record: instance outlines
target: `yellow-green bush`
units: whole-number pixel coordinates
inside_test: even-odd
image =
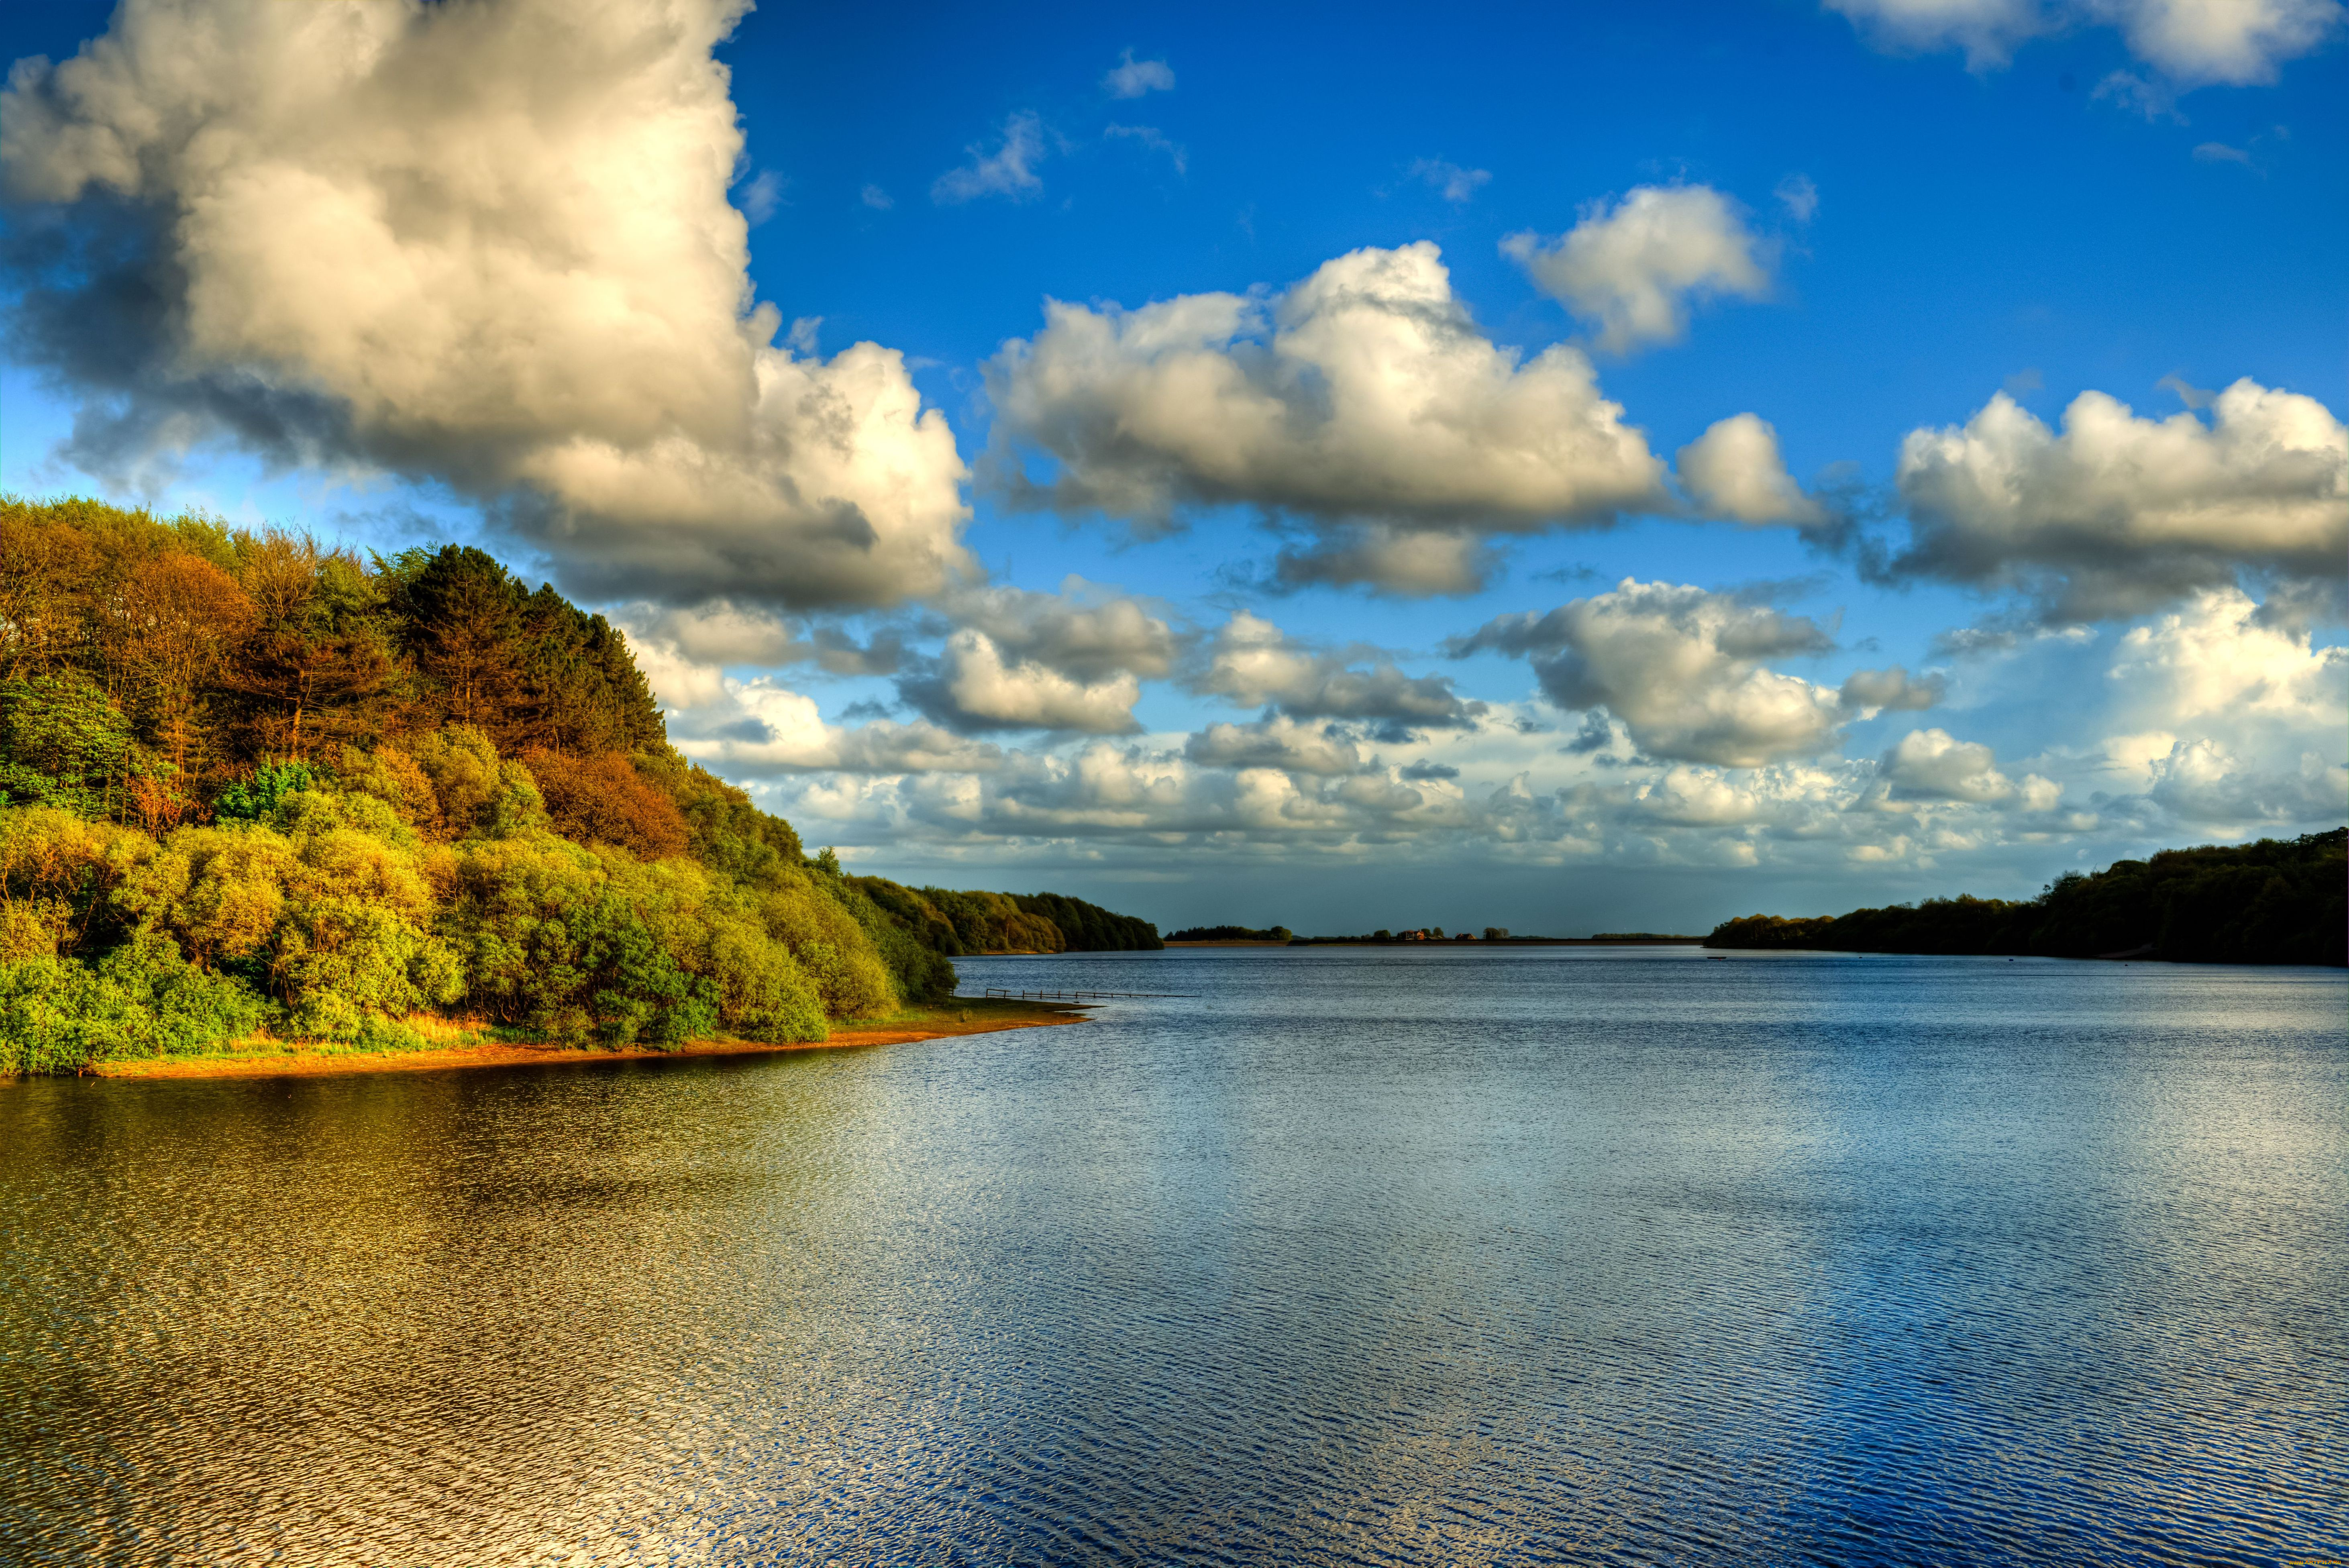
[[[876,947],[876,924],[921,961],[945,962],[908,939],[835,871],[796,866],[762,841],[718,868],[688,855],[643,861],[625,848],[574,843],[552,832],[530,772],[497,752],[480,730],[453,725],[390,747],[341,749],[336,766],[275,763],[255,772],[214,822],[178,827],[157,838],[47,806],[0,809],[0,1070],[57,1070],[120,1057],[212,1047],[255,1029],[388,1049],[418,1043],[400,1019],[434,1007],[489,1018],[548,1037],[669,1044],[716,1033],[774,1041],[823,1038],[828,1017],[884,1016],[899,1006],[898,964]],[[700,775],[678,778],[708,794]]]
[[[787,946],[802,971],[813,981],[827,1013],[835,1017],[874,1017],[895,1012],[900,1003],[887,968],[854,913],[823,890],[808,873],[795,869],[779,874],[774,887],[759,897],[756,911],[769,934]]]

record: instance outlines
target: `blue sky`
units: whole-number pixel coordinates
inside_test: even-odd
[[[0,387],[0,484],[21,494],[78,491],[386,544],[476,538],[628,625],[687,749],[865,868],[919,881],[1077,892],[1162,921],[1673,928],[1952,891],[2026,893],[2057,871],[2172,844],[2313,830],[2344,815],[2343,243],[2349,219],[2342,15],[2329,0],[2078,7],[2011,1],[1356,11],[1215,7],[752,11],[676,3],[552,7],[49,7],[7,18],[7,57],[87,57],[57,73],[20,66],[5,114],[13,326]],[[157,300],[140,350],[93,356],[112,296],[33,245],[123,223]],[[1682,450],[1734,415],[1764,420],[1775,442],[1735,449],[1740,503]],[[258,385],[291,435],[264,441],[223,411]],[[1429,339],[1352,384],[1339,366],[1422,326]],[[1558,431],[1629,430],[1632,455],[1557,447]],[[1407,428],[1349,411],[1354,396],[1410,404]],[[78,409],[119,415],[110,440],[70,439]],[[740,325],[746,294],[776,312],[771,343]],[[1198,337],[1220,294],[1241,325]],[[1959,435],[2002,393],[2014,415]],[[841,544],[843,508],[881,542]]]

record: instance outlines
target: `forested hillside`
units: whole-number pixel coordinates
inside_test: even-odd
[[[845,875],[829,851],[810,860],[791,826],[671,749],[659,711],[619,632],[544,587],[529,592],[488,554],[463,546],[366,560],[295,534],[234,531],[199,517],[163,521],[94,502],[0,500],[0,1071],[67,1070],[106,1058],[211,1049],[258,1032],[381,1049],[417,1043],[416,1022],[435,1016],[540,1038],[672,1044],[695,1037],[820,1039],[833,1018],[874,1017],[952,991],[955,954],[1159,944],[1148,924],[1056,896],[957,893]]]
[[[2122,861],[2096,873],[2066,872],[2031,901],[2012,902],[1960,897],[1823,917],[1785,919],[1758,914],[1725,922],[1705,939],[1707,947],[1826,949],[1859,952],[2076,956],[2141,956],[2185,962],[2344,965],[2344,851],[2349,828],[2290,840],[2165,851],[2146,861]]]

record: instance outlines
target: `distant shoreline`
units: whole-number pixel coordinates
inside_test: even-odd
[[[405,1052],[332,1053],[300,1049],[189,1057],[160,1057],[94,1064],[86,1076],[129,1079],[250,1078],[419,1071],[481,1067],[576,1065],[602,1062],[760,1055],[901,1044],[1085,1021],[1085,1009],[1074,1005],[981,998],[955,998],[922,1011],[938,1015],[867,1027],[834,1029],[827,1039],[803,1042],[691,1041],[671,1051],[636,1045],[610,1050],[502,1042]]]
[[[1472,938],[1464,942],[1455,938],[1435,938],[1417,940],[1334,937],[1295,938],[1285,942],[1268,940],[1227,940],[1164,943],[1165,950],[1230,947],[1284,948],[1341,945],[1384,947],[1469,947],[1568,945],[1586,946],[1700,946],[1705,939],[1698,935],[1659,935],[1633,937],[1557,938],[1544,937]]]

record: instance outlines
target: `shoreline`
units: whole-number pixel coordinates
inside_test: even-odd
[[[144,1058],[95,1065],[85,1076],[130,1079],[303,1077],[530,1065],[572,1065],[622,1061],[763,1055],[815,1050],[858,1048],[1082,1022],[1087,1011],[1079,1005],[957,997],[945,1004],[901,1018],[835,1029],[825,1040],[789,1042],[695,1040],[670,1051],[640,1045],[609,1050],[495,1041],[407,1052],[341,1053],[294,1050]]]
[[[1650,937],[1608,938],[1512,937],[1490,939],[1473,937],[1465,941],[1454,937],[1411,940],[1396,939],[1382,942],[1366,938],[1306,938],[1278,945],[1297,946],[1337,946],[1470,948],[1552,946],[1702,946],[1702,935]],[[1184,944],[1179,946],[1211,945],[1205,944]]]

